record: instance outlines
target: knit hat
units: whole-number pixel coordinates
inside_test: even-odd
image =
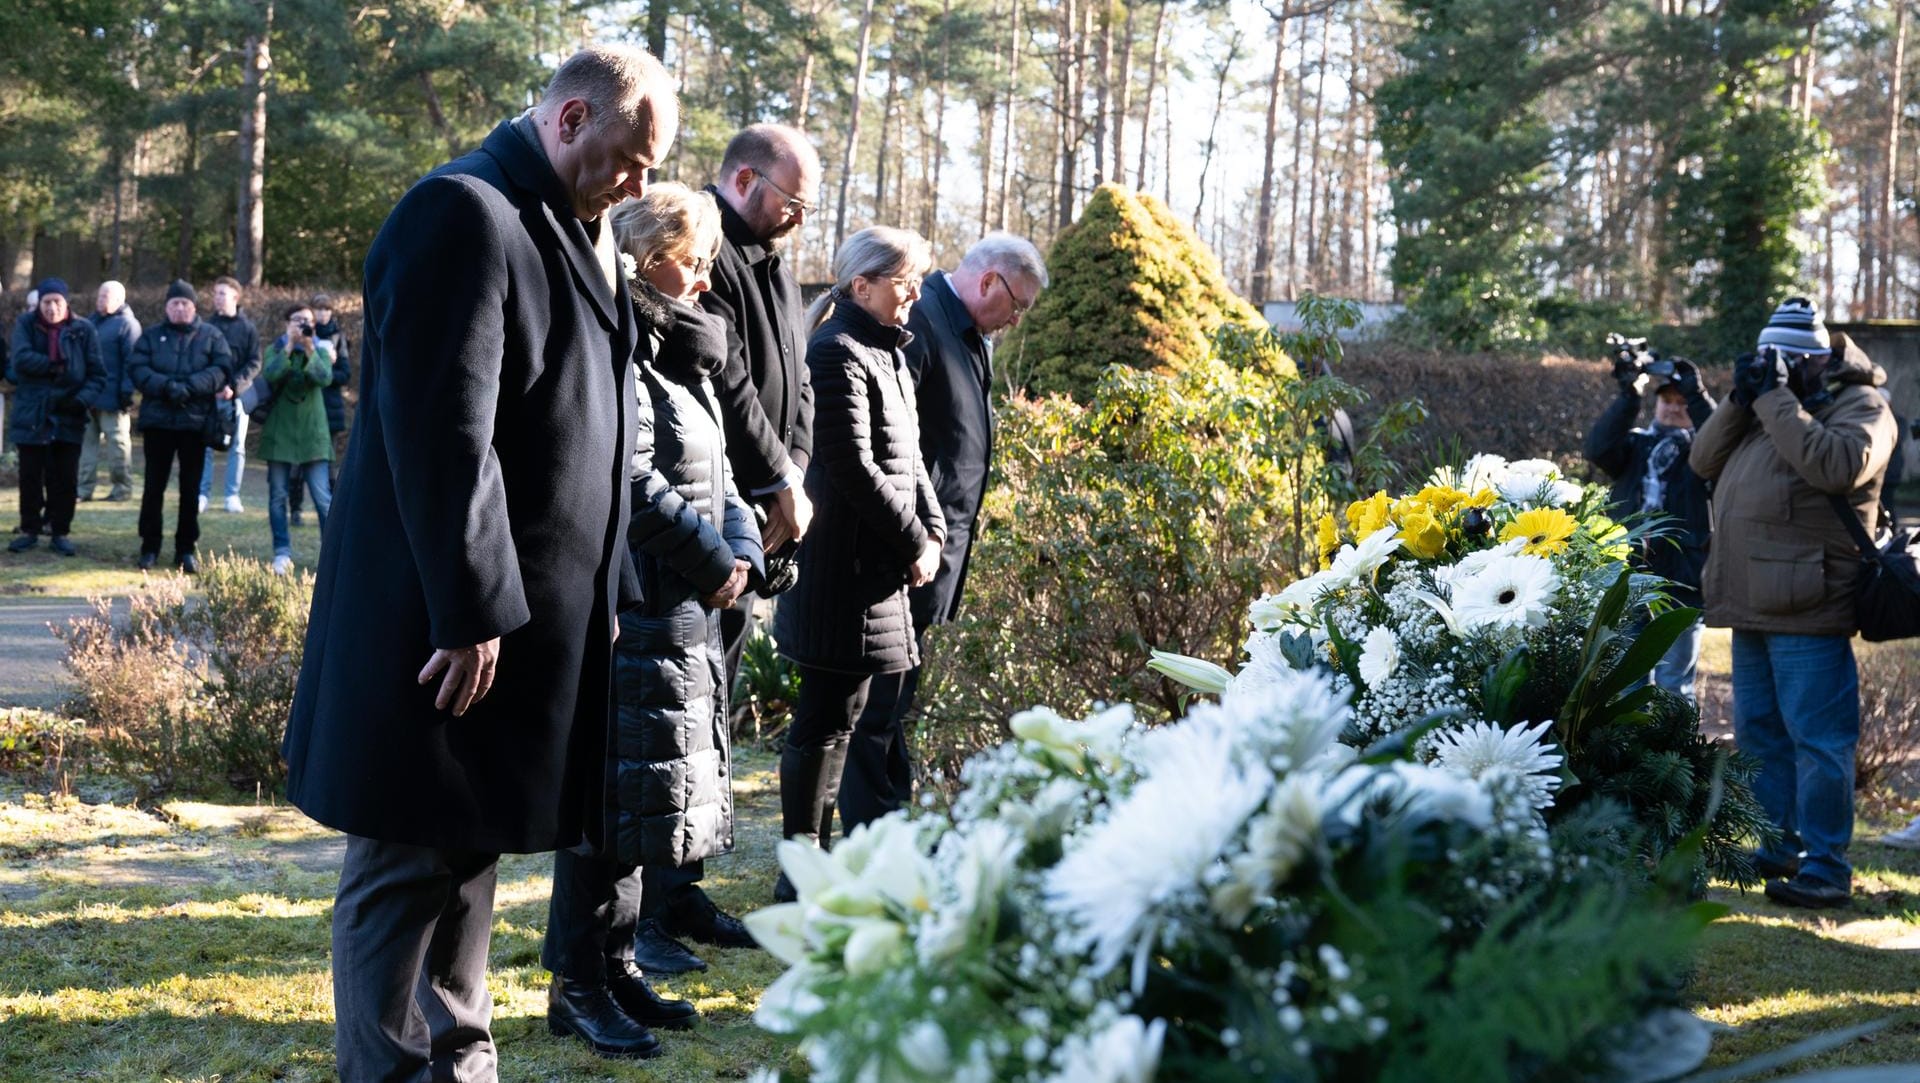
[[[64,280],[57,277],[49,277],[42,280],[36,287],[39,298],[43,299],[49,296],[57,294],[63,297],[70,297],[70,291]]]
[[[1830,338],[1817,309],[1809,299],[1802,297],[1792,297],[1781,303],[1758,338],[1757,348],[1773,346],[1785,351],[1823,354],[1831,352]]]
[[[165,297],[169,301],[178,298],[183,298],[193,302],[197,305],[197,293],[192,284],[183,279],[176,279],[169,285]]]

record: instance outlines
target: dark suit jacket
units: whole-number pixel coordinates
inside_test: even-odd
[[[992,345],[980,334],[944,272],[936,271],[926,277],[920,301],[912,307],[907,325],[913,336],[904,353],[916,380],[922,455],[943,512],[947,530],[941,567],[934,580],[913,592],[914,618],[918,628],[953,619],[959,613],[975,525],[989,479],[993,448],[995,419],[990,398]]]
[[[478,150],[431,173],[403,196],[374,241],[364,269],[365,324],[359,412],[325,535],[305,653],[285,746],[291,800],[317,820],[354,834],[410,844],[492,852],[534,852],[574,845],[600,820],[616,608],[639,599],[625,537],[628,514],[627,468],[633,439],[635,318],[624,292],[609,285],[585,223],[580,222],[526,122],[498,125]],[[432,649],[468,646],[498,636],[503,641],[492,693],[460,719],[432,706],[436,688],[414,680]]]
[[[776,484],[786,473],[790,462],[804,473],[812,455],[813,393],[804,359],[808,335],[799,287],[779,254],[753,236],[745,221],[709,186],[720,211],[725,238],[712,272],[710,290],[701,296],[701,306],[725,320],[729,331],[729,356],[713,383],[721,405],[729,460],[743,496]]]

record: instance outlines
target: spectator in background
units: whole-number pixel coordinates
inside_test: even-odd
[[[1707,625],[1732,628],[1733,723],[1737,746],[1760,762],[1754,792],[1781,835],[1754,856],[1769,898],[1792,907],[1838,907],[1850,901],[1855,755],[1860,723],[1857,668],[1851,646],[1861,557],[1841,513],[1858,517],[1870,537],[1877,533],[1880,490],[1895,436],[1891,409],[1877,390],[1886,374],[1843,334],[1830,336],[1811,301],[1796,297],[1783,302],[1759,337],[1757,352],[1736,361],[1733,392],[1701,428],[1691,450],[1691,467],[1714,484],[1713,543],[1703,579]]]
[[[332,446],[329,481],[337,481],[339,464],[344,455],[347,423],[344,391],[352,382],[351,368],[347,354],[348,343],[335,317],[332,298],[327,293],[316,293],[309,302],[314,314],[315,336],[330,345],[333,359],[330,382],[323,390],[327,426]],[[299,526],[303,523],[302,504],[306,486],[295,484],[289,488],[288,503],[292,525]]]
[[[904,354],[915,381],[922,457],[938,498],[946,526],[944,553],[935,578],[909,592],[915,642],[923,642],[926,628],[958,616],[975,525],[990,475],[994,429],[991,395],[993,333],[1017,325],[1049,282],[1044,261],[1031,242],[1007,233],[993,233],[973,244],[954,271],[929,274],[905,325],[913,334]],[[918,665],[898,673],[875,676],[849,748],[839,796],[839,816],[847,831],[909,804],[914,781],[905,724],[917,687]]]
[[[39,284],[37,307],[22,314],[13,327],[7,376],[18,387],[8,428],[19,453],[20,534],[7,548],[18,553],[36,546],[44,522],[51,535],[51,549],[63,556],[76,555],[69,535],[74,513],[81,438],[85,430],[88,406],[106,383],[94,326],[70,311],[66,282],[50,277]]]
[[[1715,403],[1702,386],[1696,365],[1684,359],[1673,360],[1673,374],[1659,380],[1651,426],[1636,428],[1645,389],[1657,379],[1631,357],[1615,359],[1614,376],[1620,390],[1586,437],[1584,452],[1587,459],[1614,479],[1609,510],[1617,520],[1632,515],[1672,517],[1665,534],[1648,539],[1635,558],[1636,566],[1671,581],[1670,595],[1677,605],[1699,609],[1701,576],[1707,560],[1710,533],[1709,488],[1687,463],[1696,428],[1712,414]],[[1702,627],[1696,620],[1653,669],[1653,682],[1658,686],[1693,701]]]
[[[119,281],[109,280],[101,284],[96,295],[96,312],[91,318],[98,340],[107,381],[89,405],[87,426],[82,441],[79,467],[78,500],[92,501],[97,486],[101,440],[106,441],[111,489],[106,500],[123,501],[131,497],[131,413],[133,390],[128,364],[143,327],[126,302],[125,288]]]
[[[228,384],[216,395],[216,408],[233,433],[226,466],[224,509],[231,514],[244,511],[240,496],[245,460],[244,447],[249,428],[249,415],[242,409],[240,396],[245,394],[259,371],[262,359],[259,335],[254,322],[239,308],[243,290],[237,280],[229,276],[221,276],[215,280],[212,292],[213,312],[205,322],[225,336],[229,346],[232,368]],[[197,509],[204,512],[211,497],[214,471],[208,454],[209,468],[202,474]]]
[[[872,226],[848,238],[833,259],[835,286],[813,306],[819,321],[809,345],[807,359],[814,391],[819,449],[806,474],[807,494],[817,511],[813,529],[799,550],[800,576],[776,610],[774,637],[781,654],[800,667],[801,687],[779,765],[783,836],[830,849],[836,800],[854,726],[865,706],[873,679],[909,671],[920,663],[907,592],[930,582],[940,567],[946,529],[938,497],[921,457],[917,405],[904,350],[913,337],[905,327],[931,260],[928,242],[912,231]],[[776,902],[794,901],[794,888],[783,872],[774,888]]]
[[[197,494],[208,457],[204,430],[221,391],[231,386],[232,354],[226,335],[197,318],[197,294],[191,284],[178,279],[166,290],[165,323],[146,329],[136,345],[131,362],[132,382],[142,398],[137,421],[144,447],[144,486],[139,515],[140,552],[138,567],[144,571],[155,566],[160,548],[165,494],[176,459],[180,468],[180,500],[174,544],[174,563],[187,574],[198,573],[195,549],[199,535]]]
[[[260,380],[270,388],[272,409],[263,422],[257,455],[268,465],[269,520],[274,550],[273,573],[285,576],[291,569],[292,551],[288,521],[289,481],[311,491],[322,534],[331,506],[330,462],[332,449],[321,392],[332,380],[331,344],[318,337],[313,313],[307,306],[297,305],[287,311],[285,332],[267,347]]]

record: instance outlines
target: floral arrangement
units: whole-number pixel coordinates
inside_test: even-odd
[[[1526,723],[1539,727],[1563,754],[1572,807],[1601,796],[1627,806],[1643,831],[1641,845],[1651,859],[1671,851],[1697,825],[1708,824],[1703,870],[1743,883],[1753,879],[1746,849],[1766,822],[1749,789],[1752,767],[1700,737],[1692,704],[1650,687],[1636,687],[1698,611],[1667,606],[1659,578],[1630,572],[1625,559],[1658,526],[1617,524],[1604,513],[1604,493],[1566,480],[1551,462],[1479,455],[1458,468],[1441,468],[1416,492],[1395,498],[1382,491],[1318,522],[1321,569],[1252,604],[1245,662],[1237,673],[1195,658],[1155,652],[1151,668],[1194,688],[1215,693],[1270,683],[1302,668],[1328,669],[1335,688],[1352,695],[1353,721],[1342,739],[1361,747],[1408,733],[1421,719],[1444,712],[1450,720],[1417,736],[1416,759],[1433,760],[1455,734]]]
[[[787,841],[778,856],[800,899],[747,917],[756,939],[791,968],[765,992],[755,1018],[766,1029],[795,1037],[812,1080],[1140,1083],[1157,1078],[1417,1079],[1444,1078],[1556,1079],[1595,1063],[1608,1033],[1648,1011],[1710,909],[1678,912],[1579,847],[1555,844],[1541,814],[1554,803],[1560,757],[1542,743],[1545,727],[1467,726],[1434,741],[1432,762],[1365,756],[1336,738],[1354,721],[1343,691],[1323,672],[1288,670],[1237,688],[1163,727],[1141,728],[1124,705],[1076,722],[1039,708],[1013,718],[1014,739],[970,760],[948,814],[892,815],[853,832],[830,853]]]

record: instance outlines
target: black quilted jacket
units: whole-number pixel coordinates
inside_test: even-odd
[[[850,301],[842,301],[810,339],[807,357],[815,398],[814,453],[804,484],[814,506],[814,519],[799,552],[799,583],[781,599],[775,621],[775,639],[782,654],[800,665],[846,673],[889,673],[914,668],[919,662],[908,601],[907,579],[910,566],[929,537],[946,535],[942,511],[921,458],[915,391],[902,351],[912,335],[903,328],[883,325]]]

